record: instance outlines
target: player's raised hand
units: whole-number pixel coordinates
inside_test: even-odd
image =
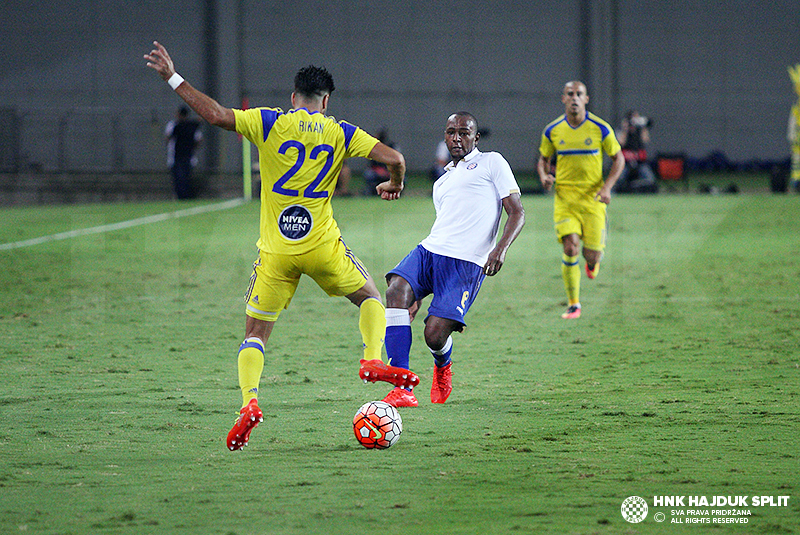
[[[404,186],[403,184],[395,184],[390,181],[386,181],[381,183],[376,186],[376,190],[383,200],[394,200],[399,199]]]
[[[155,47],[150,53],[144,55],[144,59],[148,60],[147,66],[155,70],[166,82],[175,72],[175,70],[173,62],[165,47],[156,41],[152,42]]]

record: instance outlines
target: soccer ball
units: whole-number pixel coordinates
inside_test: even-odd
[[[385,449],[397,442],[402,431],[402,420],[396,408],[384,401],[372,401],[366,403],[359,408],[354,417],[353,426],[355,436],[361,445],[369,449]]]

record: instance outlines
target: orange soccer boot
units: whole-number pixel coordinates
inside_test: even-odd
[[[412,391],[409,391],[403,388],[396,387],[382,400],[385,402],[397,408],[402,407],[418,407],[418,402]]]
[[[369,360],[363,359],[360,362],[359,376],[365,382],[372,382],[383,381],[388,382],[397,387],[404,388],[412,388],[419,384],[419,377],[409,370],[388,365],[384,363],[379,359],[373,359]]]
[[[451,370],[452,362],[442,367],[434,365],[434,375],[431,390],[431,402],[439,404],[445,403],[452,391],[452,372]]]
[[[263,421],[263,414],[257,403],[255,397],[244,407],[240,410],[240,414],[227,436],[227,445],[230,451],[240,450],[248,444],[250,433],[257,425]]]

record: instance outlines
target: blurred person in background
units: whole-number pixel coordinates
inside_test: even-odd
[[[636,110],[629,110],[623,119],[620,129],[617,133],[617,138],[621,146],[623,155],[625,159],[625,165],[621,174],[613,189],[614,192],[627,193],[650,193],[655,192],[657,185],[655,175],[648,161],[647,145],[651,142],[650,133],[651,122],[649,118],[643,116]]]
[[[334,196],[347,197],[353,196],[349,188],[349,184],[352,176],[352,171],[348,164],[349,163],[345,160],[342,165],[335,189]]]
[[[173,190],[178,200],[190,199],[196,197],[196,190],[192,175],[193,170],[197,163],[196,151],[203,138],[199,122],[190,117],[190,109],[186,106],[181,106],[177,112],[176,118],[167,123],[164,134],[167,144],[167,163],[171,171],[173,182]]]
[[[370,160],[366,168],[363,173],[364,183],[364,194],[368,196],[380,195],[376,188],[381,183],[389,179],[389,174],[386,165],[378,161]],[[398,150],[396,144],[389,139],[388,130],[385,128],[381,128],[376,138],[382,143],[391,148]]]
[[[450,161],[450,155],[444,140],[442,140],[436,146],[434,162],[430,170],[429,177],[432,182],[435,182],[439,177],[443,175],[445,171],[444,168]]]

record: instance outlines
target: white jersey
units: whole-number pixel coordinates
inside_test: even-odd
[[[436,219],[429,235],[420,243],[424,248],[433,253],[475,263],[482,267],[486,263],[489,254],[495,246],[502,213],[502,200],[512,194],[521,192],[509,165],[500,153],[492,152],[482,153],[476,148],[454,166],[452,162],[445,167],[445,173],[433,185],[433,200],[436,211]]]

